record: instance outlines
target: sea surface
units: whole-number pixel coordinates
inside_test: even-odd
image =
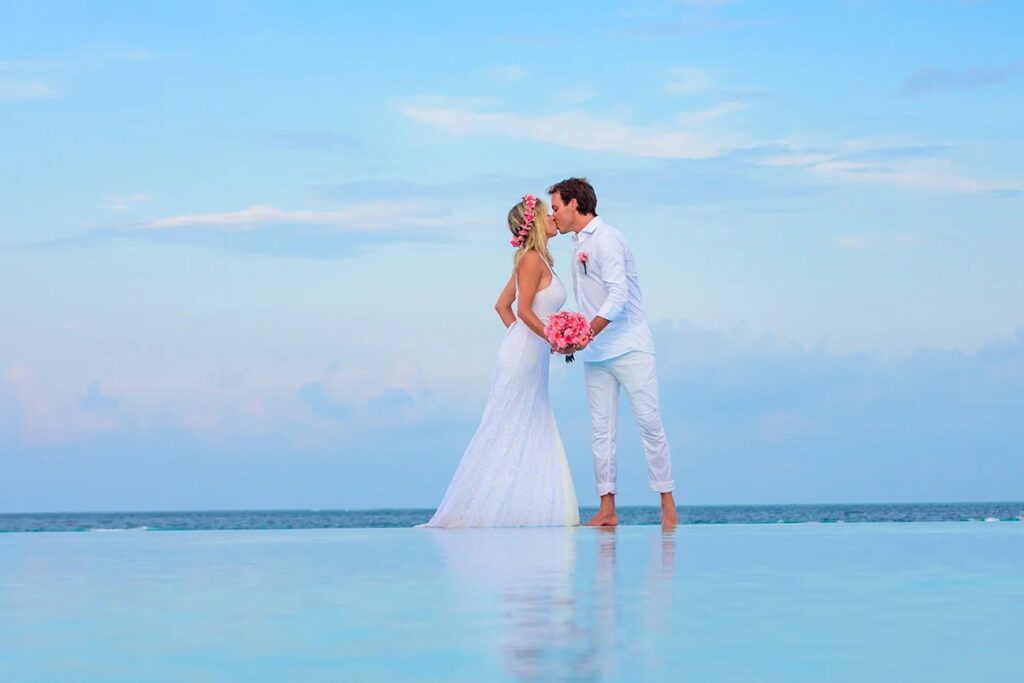
[[[7,683],[276,682],[626,681],[938,683],[1020,683],[1024,678],[1020,627],[1024,603],[1024,523],[958,522],[815,524],[687,524],[671,532],[640,523],[611,530],[576,528],[478,529],[325,528],[96,533],[0,533],[0,679]],[[148,524],[208,524],[342,523],[335,513],[236,513],[225,516],[144,517]],[[812,512],[789,509],[715,512],[711,519],[820,521],[848,514],[937,515],[935,510],[829,509]],[[349,524],[407,524],[424,519],[408,513],[355,513]],[[986,507],[952,513],[966,519],[1016,515]],[[104,524],[127,523],[113,515]]]
[[[239,510],[217,511],[45,513],[0,514],[0,532],[96,532],[121,530],[166,531],[351,528],[395,528],[412,527],[428,521],[433,511],[429,509],[378,509],[374,510]],[[1024,502],[970,503],[864,504],[679,506],[680,520],[683,524],[857,523],[920,522],[1024,522]],[[660,510],[655,507],[620,507],[618,511],[620,525],[650,525],[660,523]],[[583,508],[580,515],[584,520],[594,512],[594,508]]]

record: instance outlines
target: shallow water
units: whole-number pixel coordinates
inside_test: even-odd
[[[878,523],[846,524],[686,526],[666,535],[658,527],[459,530],[377,529],[60,534],[14,533],[0,535],[0,667],[10,681],[388,681],[614,680],[783,681],[1024,681],[1018,619],[1024,612],[1024,524]]]

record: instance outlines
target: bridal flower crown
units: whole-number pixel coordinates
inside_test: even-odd
[[[534,195],[528,193],[523,196],[522,200],[525,206],[523,222],[521,223],[516,235],[510,242],[513,247],[520,248],[525,242],[534,223],[537,199]]]

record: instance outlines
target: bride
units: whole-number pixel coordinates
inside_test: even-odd
[[[426,527],[573,526],[580,524],[577,501],[564,449],[549,401],[548,390],[550,347],[543,330],[549,316],[559,310],[566,300],[566,290],[552,270],[553,260],[547,249],[547,240],[558,233],[544,201],[528,194],[507,213],[515,253],[513,273],[494,307],[508,330],[499,350],[489,395],[479,427],[468,446],[440,505]],[[518,318],[511,306],[518,296]]]

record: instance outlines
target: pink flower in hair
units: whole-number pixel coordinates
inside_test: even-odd
[[[522,201],[524,204],[524,215],[523,220],[518,230],[518,235],[511,242],[512,246],[518,248],[524,245],[535,220],[537,199],[534,195],[528,193],[523,196]]]

